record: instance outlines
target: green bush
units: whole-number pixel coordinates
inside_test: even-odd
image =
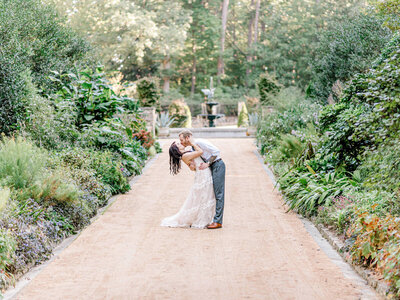
[[[153,107],[157,109],[157,111],[160,111],[160,94],[157,80],[154,78],[150,78],[146,77],[137,81],[137,92],[140,103],[140,106],[145,107]]]
[[[7,230],[3,230],[5,229],[0,228],[0,282],[4,278],[1,278],[4,274],[6,270],[7,267],[11,261],[11,257],[15,250],[16,245],[14,240]]]
[[[279,143],[278,150],[281,154],[281,158],[285,160],[293,160],[298,157],[302,152],[304,148],[303,144],[299,138],[295,136],[290,134],[286,134],[286,135],[281,136]]]
[[[191,128],[191,118],[192,118],[190,110],[188,106],[184,101],[184,99],[179,99],[172,101],[170,105],[169,106],[168,111],[172,118],[174,118],[174,122],[172,123],[172,127],[176,127]]]
[[[370,152],[366,153],[365,158],[359,168],[358,168],[365,178],[364,185],[368,188],[372,188],[393,191],[400,191],[400,139],[394,139],[393,140],[389,140],[382,144],[376,149]]]
[[[26,115],[24,97],[28,94],[25,88],[26,74],[30,73],[34,84],[44,91],[52,89],[52,83],[48,78],[51,70],[61,70],[68,71],[73,69],[74,65],[84,61],[89,48],[88,43],[66,26],[61,25],[60,20],[54,9],[38,0],[18,0],[12,1],[0,0],[0,17],[1,21],[0,34],[1,53],[0,58],[0,104],[2,108],[0,115],[0,132],[9,133],[19,127],[19,123],[23,121]]]
[[[280,137],[284,134],[289,134],[294,131],[306,128],[311,124],[317,124],[317,113],[321,107],[320,105],[307,100],[299,94],[300,98],[293,99],[289,99],[290,103],[294,104],[282,105],[280,109],[267,114],[259,121],[257,136],[257,142],[260,148],[262,154],[265,154],[279,144]],[[282,95],[283,94],[278,94],[279,100]]]
[[[57,93],[51,96],[55,102],[65,101],[74,102],[76,114],[76,125],[82,127],[95,122],[100,122],[114,117],[115,114],[122,113],[128,108],[132,107],[131,103],[133,100],[125,96],[119,96],[113,91],[112,86],[108,84],[102,67],[98,67],[94,70],[85,70],[74,73],[61,73],[53,70],[53,76],[50,77],[58,89]],[[137,107],[133,106],[134,110]]]
[[[124,193],[130,190],[130,186],[127,179],[124,175],[123,170],[123,166],[121,162],[117,160],[115,160],[111,152],[103,151],[105,152],[96,152],[92,151],[90,154],[90,167],[95,170],[100,177],[102,182],[110,186],[112,194]]]
[[[260,96],[260,101],[261,105],[271,105],[271,98],[272,98],[277,95],[281,88],[281,86],[278,82],[275,77],[271,75],[267,72],[263,73],[265,74],[261,74],[258,83],[258,88]]]
[[[77,202],[79,198],[79,191],[75,185],[71,183],[66,182],[65,176],[55,173],[47,177],[42,180],[35,183],[30,189],[30,197],[45,204],[46,206],[51,205],[53,206],[59,203],[64,204],[72,204]]]
[[[358,182],[338,172],[323,174],[316,173],[311,167],[307,166],[307,171],[302,168],[295,169],[289,172],[279,180],[281,188],[288,202],[289,208],[295,210],[305,216],[316,215],[319,206],[329,206],[332,202],[332,198],[341,195],[350,189],[355,186],[359,186]]]
[[[5,138],[0,144],[0,180],[3,185],[8,186],[16,190],[21,189],[25,189],[33,185],[38,178],[42,177],[43,172],[46,161],[45,153],[31,143],[21,138],[13,139],[15,138]]]
[[[5,208],[9,199],[10,194],[10,190],[7,188],[0,190],[0,212]]]
[[[76,119],[76,108],[74,104],[69,101],[61,101],[55,102],[46,97],[40,96],[36,88],[31,81],[27,81],[26,86],[30,92],[26,97],[26,105],[25,107],[27,116],[22,124],[21,133],[23,136],[27,137],[38,146],[48,149],[62,149],[69,146],[80,137],[80,133],[75,125]]]
[[[121,161],[121,158],[109,151],[101,151],[90,149],[75,148],[62,151],[57,154],[62,163],[72,169],[82,170],[87,170],[93,172],[94,178],[98,178],[100,182],[108,187],[109,191],[113,194],[121,193],[128,191],[130,188],[124,171],[124,167]],[[98,188],[102,189],[104,188],[101,184]],[[97,185],[99,183],[92,182]]]
[[[343,166],[348,170],[353,170],[359,166],[363,156],[366,152],[374,149],[386,140],[395,137],[400,129],[399,107],[398,104],[400,80],[398,75],[400,62],[400,47],[391,44],[387,46],[393,50],[387,59],[383,60],[383,62],[370,70],[365,74],[359,74],[351,81],[345,90],[343,98],[339,104],[325,108],[320,117],[321,127],[321,132],[329,137],[321,148],[321,157],[331,157],[333,167]]]
[[[350,18],[338,22],[337,20],[329,25],[327,30],[322,32],[319,38],[319,42],[315,57],[312,62],[312,77],[309,89],[309,93],[325,104],[330,94],[335,95],[332,90],[334,83],[338,80],[345,82],[351,78],[354,74],[363,72],[369,68],[391,36],[391,31],[382,26],[384,20],[373,13],[359,12]],[[333,99],[337,101],[340,99]]]
[[[238,117],[238,121],[237,126],[240,127],[247,127],[249,124],[249,118],[247,108],[245,103],[243,103],[243,105]]]

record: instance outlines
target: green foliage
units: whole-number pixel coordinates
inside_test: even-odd
[[[277,95],[281,88],[281,86],[278,82],[274,76],[272,76],[267,72],[264,73],[259,76],[258,87],[260,98],[261,105],[271,105],[271,98],[272,98]]]
[[[191,118],[192,118],[191,114],[190,109],[183,99],[179,99],[172,101],[173,102],[169,105],[168,110],[169,114],[174,118],[174,122],[172,123],[172,127],[192,128],[191,127]]]
[[[249,118],[247,108],[245,103],[243,103],[242,108],[240,112],[238,117],[238,121],[237,126],[240,127],[247,127],[249,124]]]
[[[157,126],[161,128],[169,128],[174,121],[175,120],[172,116],[171,118],[168,111],[166,112],[162,112],[158,115],[157,120]]]
[[[328,206],[331,204],[332,198],[340,195],[354,186],[358,186],[358,183],[344,175],[336,172],[324,174],[317,174],[311,167],[307,166],[308,172],[299,172],[299,170],[293,170],[279,180],[282,189],[286,197],[290,209],[294,209],[301,214],[308,216],[316,214],[317,210],[319,206]]]
[[[362,10],[360,2],[351,0],[311,2],[304,0],[298,1],[290,1],[268,2],[259,19],[265,24],[265,30],[262,31],[259,44],[253,46],[251,53],[257,58],[251,64],[255,70],[252,73],[255,79],[266,67],[268,71],[274,73],[279,81],[285,86],[291,86],[295,85],[303,88],[307,86],[311,78],[311,71],[310,64],[315,58],[316,50],[319,46],[318,35],[326,29],[328,23],[339,23],[344,19],[350,19],[352,10]]]
[[[46,206],[50,205],[63,204],[67,204],[77,202],[79,197],[79,191],[75,185],[67,182],[65,176],[56,173],[49,176],[41,181],[35,183],[30,189],[30,197],[38,201],[43,202]]]
[[[9,199],[10,195],[10,190],[7,188],[0,190],[0,212],[5,208]]]
[[[5,230],[0,228],[0,278],[3,272],[5,272],[6,268],[11,261],[11,257],[14,251],[16,246],[15,242],[8,232]]]
[[[280,137],[279,146],[278,145],[278,150],[281,154],[281,159],[288,160],[297,158],[303,151],[304,147],[304,146],[299,138],[293,135],[289,134]]]
[[[56,94],[52,96],[56,103],[66,101],[73,103],[76,108],[76,125],[81,127],[88,124],[105,120],[111,118],[117,113],[122,113],[127,107],[131,107],[132,99],[125,96],[116,95],[111,86],[106,79],[102,67],[98,67],[94,71],[88,70],[80,71],[76,73],[61,73],[54,71],[51,80],[58,86],[58,90]]]
[[[277,146],[281,136],[285,134],[290,134],[294,130],[305,128],[310,124],[316,124],[316,113],[320,110],[320,105],[311,102],[305,99],[304,95],[290,88],[291,89],[283,89],[276,97],[272,99],[272,103],[279,103],[274,111],[265,115],[259,122],[259,129],[257,135],[257,141],[262,154],[266,154],[270,150]],[[287,98],[286,95],[292,95]]]
[[[90,167],[94,170],[96,170],[96,173],[101,176],[101,181],[105,184],[109,185],[111,190],[112,194],[124,193],[130,190],[130,186],[127,179],[124,175],[123,170],[123,165],[119,161],[114,159],[112,153],[107,151],[103,152],[91,152]]]
[[[8,133],[18,128],[25,116],[25,105],[24,98],[28,93],[25,86],[27,76],[32,77],[33,83],[43,89],[51,88],[52,84],[48,77],[51,70],[71,70],[77,64],[84,61],[89,47],[87,43],[67,27],[60,24],[58,16],[50,6],[44,5],[40,0],[20,0],[12,1],[0,0],[0,19],[2,20],[0,28],[0,42],[1,46],[0,65],[0,102],[2,109],[0,113],[0,132]]]
[[[382,1],[373,1],[374,4],[376,9],[385,19],[385,26],[386,26],[394,31],[399,29],[400,27],[400,17],[399,19],[400,12],[400,8],[399,10],[400,5],[399,0],[384,0]]]
[[[137,82],[137,92],[140,103],[140,106],[145,107],[153,107],[157,109],[158,112],[160,109],[160,101],[159,103],[160,96],[159,92],[158,83],[155,78],[143,78],[138,81]]]
[[[37,89],[34,87],[32,82],[27,82],[25,87],[29,87],[30,93],[26,97],[26,110],[27,116],[21,126],[22,135],[29,138],[32,141],[38,146],[48,149],[61,149],[66,147],[77,139],[81,135],[75,125],[76,117],[76,111],[75,104],[68,101],[61,101],[55,102],[48,98],[39,95]]]
[[[341,103],[335,105],[324,110],[321,115],[321,130],[330,136],[322,147],[322,156],[332,158],[332,163],[334,167],[342,165],[349,170],[354,170],[360,163],[363,153],[378,146],[387,139],[393,137],[400,128],[399,114],[400,112],[398,103],[399,95],[399,77],[400,51],[399,47],[395,47],[389,58],[384,60],[382,63],[371,69],[365,74],[358,75],[353,79],[345,90]],[[388,45],[393,49],[393,44]]]
[[[259,118],[258,113],[254,112],[255,113],[249,113],[248,115],[249,121],[249,125],[252,126],[257,126],[258,122],[259,122]]]
[[[20,189],[24,189],[34,184],[38,177],[41,177],[46,161],[46,156],[42,150],[34,146],[29,142],[21,138],[13,139],[15,138],[4,138],[0,145],[0,180],[2,184],[17,190]]]
[[[373,13],[357,12],[354,16],[339,22],[336,21],[330,24],[328,29],[322,32],[319,38],[319,42],[314,59],[312,61],[312,76],[311,83],[312,89],[311,96],[315,97],[322,102],[326,102],[330,94],[335,97],[335,93],[332,90],[334,83],[338,81],[345,82],[356,73],[363,72],[368,69],[373,61],[378,55],[385,44],[391,38],[391,32],[386,28],[382,27],[383,20]]]
[[[368,153],[366,153],[365,158],[359,168],[359,170],[365,178],[364,185],[369,188],[379,189],[393,191],[400,191],[400,162],[399,158],[400,154],[400,142],[398,138],[393,140],[390,140],[382,144],[376,149]]]

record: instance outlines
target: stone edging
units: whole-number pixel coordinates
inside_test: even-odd
[[[7,299],[12,299],[20,293],[24,287],[28,285],[40,272],[56,259],[57,259],[59,255],[79,237],[82,232],[96,221],[100,216],[104,214],[107,210],[117,199],[121,194],[117,194],[109,198],[106,205],[102,208],[98,209],[96,215],[90,219],[90,223],[75,234],[65,239],[53,249],[50,259],[46,261],[39,265],[35,266],[21,276],[16,278],[16,282],[14,287],[10,286],[8,288],[4,293],[2,298],[2,295],[0,293],[0,299],[9,300]],[[155,161],[156,161],[160,154],[158,153],[153,157],[147,160],[141,174],[139,175],[129,177],[129,183],[132,189],[133,185]]]
[[[387,299],[392,299],[393,295],[390,294],[390,285],[382,279],[380,281],[372,271],[353,262],[350,256],[350,253],[344,250],[345,246],[343,242],[333,233],[331,231],[321,224],[316,224],[312,221],[318,230],[321,234],[331,245],[346,262],[372,287],[374,288],[379,295]]]
[[[349,252],[345,251],[345,247],[344,243],[340,240],[338,236],[333,233],[327,228],[321,224],[316,224],[314,219],[308,219],[316,228],[320,233],[329,243],[343,259],[347,264],[351,266],[356,273],[360,276],[382,297],[386,299],[393,299],[393,296],[390,292],[390,287],[388,283],[382,279],[383,280],[379,280],[374,273],[366,268],[354,263],[351,259]],[[259,152],[255,150],[255,154],[263,164],[263,166],[275,187],[278,187],[278,191],[281,196],[284,200],[286,202],[284,195],[280,192],[278,183],[272,170],[272,166],[264,163],[263,159]],[[304,218],[298,214],[296,215],[300,218]]]

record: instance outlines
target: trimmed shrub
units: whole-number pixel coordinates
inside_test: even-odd
[[[249,124],[249,118],[247,109],[246,104],[243,103],[243,105],[240,113],[239,114],[238,118],[238,122],[237,126],[240,127],[247,127]]]
[[[169,106],[168,111],[172,118],[174,118],[174,122],[172,123],[172,127],[176,127],[191,128],[192,124],[191,115],[190,109],[183,99],[179,99],[172,101],[172,102]]]

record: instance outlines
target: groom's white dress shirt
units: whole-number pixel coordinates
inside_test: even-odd
[[[214,145],[208,141],[204,139],[195,139],[195,144],[197,144],[203,151],[202,157],[207,161],[212,157],[210,156],[216,156],[215,160],[219,159],[221,158],[220,154],[220,150]]]

